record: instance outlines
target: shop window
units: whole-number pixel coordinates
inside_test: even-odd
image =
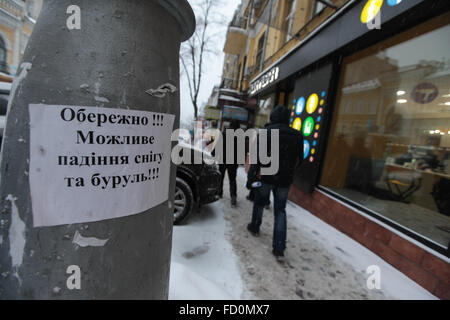
[[[321,179],[322,186],[406,229],[446,249],[450,240],[450,43],[447,38],[450,32],[447,16],[438,18],[359,53],[344,60],[340,86]]]
[[[265,124],[267,124],[270,120],[270,114],[273,109],[275,105],[276,100],[276,96],[275,93],[270,94],[270,95],[262,97],[259,101],[258,107],[255,118],[255,122],[254,124],[255,128],[263,128]]]

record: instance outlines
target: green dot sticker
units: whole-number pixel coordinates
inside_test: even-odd
[[[303,135],[306,137],[310,135],[313,132],[314,128],[314,121],[312,117],[308,117],[305,121],[303,127]]]

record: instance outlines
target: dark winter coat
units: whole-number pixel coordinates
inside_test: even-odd
[[[289,187],[293,180],[294,169],[300,164],[303,159],[303,137],[300,132],[290,127],[289,124],[290,114],[288,109],[282,106],[278,106],[271,112],[270,119],[270,123],[266,125],[268,140],[268,150],[271,151],[270,130],[279,130],[279,167],[277,173],[274,175],[262,175],[261,180],[262,182],[280,187]],[[263,165],[259,163],[256,165],[251,165],[248,174],[248,180],[253,181],[258,173],[261,167],[269,167],[271,164]],[[259,149],[259,140],[258,138],[258,151]]]

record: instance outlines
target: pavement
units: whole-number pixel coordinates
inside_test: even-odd
[[[246,176],[243,168],[239,168],[237,180],[238,194],[238,205],[234,208],[230,203],[228,179],[224,181],[224,198],[212,204],[204,206],[200,212],[195,213],[187,220],[186,225],[174,227],[171,278],[169,293],[170,299],[246,299],[295,300],[335,299],[354,300],[415,299],[437,299],[434,296],[370,251],[364,247],[295,204],[288,202],[286,210],[287,214],[287,246],[284,263],[278,262],[272,254],[273,207],[265,211],[259,237],[255,237],[249,233],[246,227],[250,220],[253,203],[245,199],[248,192],[244,187]],[[366,270],[371,266],[376,266],[380,271],[380,288],[369,289],[368,282],[369,274]]]

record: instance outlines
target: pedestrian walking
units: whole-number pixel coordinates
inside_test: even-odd
[[[268,130],[267,137],[271,136],[270,130],[279,130],[279,141],[268,141],[268,150],[272,152],[272,146],[275,142],[279,144],[279,167],[276,173],[272,175],[262,175],[258,179],[258,174],[261,167],[267,167],[271,164],[263,165],[259,162],[251,165],[248,174],[247,189],[256,181],[261,180],[261,187],[254,188],[255,196],[251,221],[246,228],[255,236],[258,236],[261,224],[264,207],[269,199],[271,191],[274,196],[274,222],[272,252],[279,261],[283,261],[286,247],[287,226],[286,213],[285,209],[290,186],[293,181],[293,172],[303,159],[303,137],[301,133],[289,126],[290,112],[285,106],[278,106],[271,112],[270,119],[270,123],[264,128]],[[258,138],[258,151],[260,142]]]
[[[223,157],[223,162],[225,163],[219,165],[219,169],[221,174],[221,183],[219,191],[219,195],[222,199],[223,193],[223,184],[226,172],[228,173],[228,176],[230,189],[231,205],[236,207],[237,203],[237,191],[236,178],[238,165],[237,160],[237,143],[236,138],[233,142],[234,154],[234,158],[232,163],[227,163],[226,159],[227,151],[227,139],[226,130],[229,129],[236,130],[240,128],[239,121],[233,120],[230,125],[223,129],[222,133]]]

